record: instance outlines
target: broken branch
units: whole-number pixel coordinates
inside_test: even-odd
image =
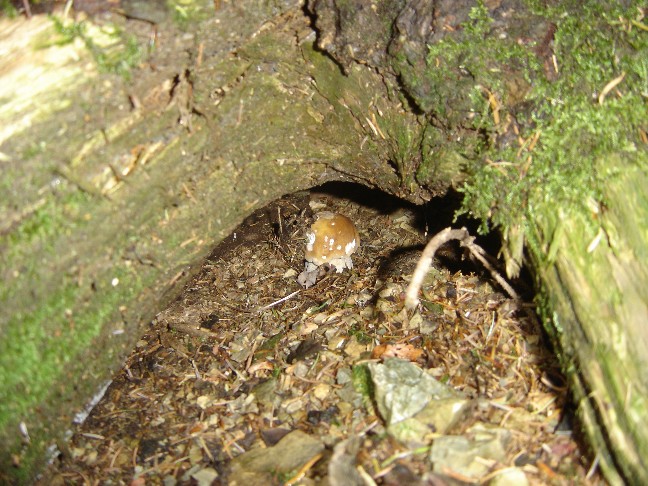
[[[462,246],[468,249],[475,258],[476,258],[488,269],[492,276],[507,293],[512,298],[517,300],[519,297],[515,291],[501,275],[488,261],[485,257],[485,251],[478,245],[473,242],[475,238],[471,236],[466,228],[456,229],[448,227],[435,235],[427,244],[417,264],[416,268],[406,292],[405,304],[406,308],[411,310],[419,304],[418,294],[421,288],[424,279],[431,266],[434,256],[440,247],[451,240],[458,240]]]

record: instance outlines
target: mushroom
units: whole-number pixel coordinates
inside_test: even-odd
[[[306,288],[313,286],[319,277],[332,269],[340,273],[346,268],[350,269],[353,267],[351,256],[356,250],[360,243],[359,235],[354,225],[350,219],[343,215],[326,211],[317,214],[315,221],[306,235],[307,241],[305,256],[305,269],[297,278],[298,283]]]

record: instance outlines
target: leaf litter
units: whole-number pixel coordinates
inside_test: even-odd
[[[572,430],[572,409],[556,357],[548,349],[532,304],[507,298],[479,265],[466,260],[457,246],[447,245],[440,250],[422,285],[419,305],[409,312],[404,305],[406,290],[427,239],[423,230],[444,226],[431,215],[386,195],[352,186],[355,197],[347,198],[349,187],[332,185],[329,189],[286,196],[252,215],[213,252],[176,301],[156,317],[85,422],[79,425],[41,480],[40,484],[213,485],[281,484],[382,485],[531,484],[604,483]],[[325,274],[312,288],[304,289],[295,281],[304,264],[305,233],[317,211],[344,213],[355,223],[363,243],[353,258],[353,270]]]

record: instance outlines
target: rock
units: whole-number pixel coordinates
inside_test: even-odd
[[[505,450],[511,434],[509,430],[498,428],[488,428],[479,424],[470,428],[464,436],[445,436],[435,439],[431,447],[429,458],[433,465],[433,471],[444,474],[449,470],[477,480],[489,472],[490,468],[486,461],[503,462],[507,456]]]
[[[330,486],[363,486],[365,483],[356,468],[356,456],[359,450],[360,445],[362,438],[355,436],[340,442],[334,448],[333,455],[329,464],[328,471],[329,475],[328,479]]]
[[[287,435],[274,446],[267,448],[255,448],[233,459],[229,479],[229,485],[268,484],[273,484],[277,475],[284,474],[297,470],[323,451],[324,447],[322,442],[299,430],[295,430]]]
[[[425,408],[431,400],[438,399],[456,397],[457,393],[451,388],[441,383],[413,363],[399,359],[391,358],[382,363],[368,363],[375,389],[375,399],[380,413],[388,426],[412,417]]]
[[[518,468],[507,468],[498,472],[488,483],[489,486],[528,486],[529,482],[524,472]]]

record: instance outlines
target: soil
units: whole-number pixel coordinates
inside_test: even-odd
[[[424,284],[418,309],[407,313],[403,304],[405,290],[427,238],[450,223],[453,207],[452,197],[429,204],[425,210],[361,187],[335,183],[310,192],[287,196],[254,213],[213,251],[177,301],[158,315],[101,398],[46,471],[38,484],[243,484],[243,477],[256,480],[245,484],[482,484],[512,471],[522,472],[530,484],[604,484],[573,432],[568,394],[554,354],[548,349],[532,303],[512,300],[499,291],[486,272],[449,244],[441,250]],[[417,448],[395,439],[375,406],[371,384],[365,390],[360,376],[367,363],[385,362],[391,355],[410,362],[466,398],[469,410],[451,428],[434,436],[474,438],[476,424],[510,431],[503,458],[484,460],[485,472],[477,478],[430,461],[430,442]],[[354,220],[362,240],[351,271],[328,273],[310,289],[300,288],[295,278],[303,268],[304,234],[316,212],[334,210]],[[260,470],[241,458],[276,450],[293,431],[301,431],[298,444],[316,440],[317,451],[284,471],[278,466]],[[340,481],[340,456],[349,459],[351,475]]]

